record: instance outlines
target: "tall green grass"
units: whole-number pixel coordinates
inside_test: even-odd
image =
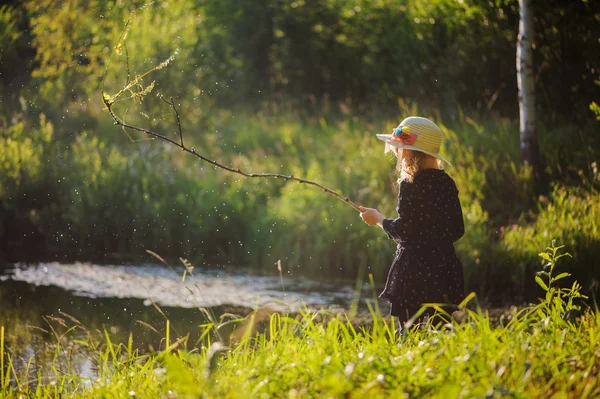
[[[195,346],[184,337],[171,337],[167,326],[163,343],[157,352],[144,353],[134,349],[131,336],[125,343],[113,342],[107,332],[88,335],[71,343],[86,351],[95,364],[95,376],[79,377],[69,363],[59,365],[57,361],[69,334],[75,329],[86,329],[74,320],[60,333],[53,333],[56,341],[56,357],[46,365],[31,358],[28,364],[36,364],[36,373],[27,368],[15,369],[10,347],[2,361],[2,392],[4,397],[142,397],[229,397],[233,398],[332,397],[541,397],[595,397],[600,394],[598,348],[600,344],[600,314],[581,307],[579,285],[561,289],[556,284],[564,275],[556,274],[556,263],[563,255],[560,247],[552,247],[540,254],[545,266],[536,279],[546,293],[541,301],[518,310],[514,309],[495,320],[478,306],[472,295],[464,301],[462,310],[454,315],[459,321],[435,317],[399,331],[396,320],[384,317],[374,308],[369,323],[358,323],[346,315],[307,311],[296,315],[254,313],[240,323],[239,329],[222,341],[213,329]],[[0,331],[0,354],[4,350],[3,327]],[[265,325],[256,332],[256,324],[261,322]]]

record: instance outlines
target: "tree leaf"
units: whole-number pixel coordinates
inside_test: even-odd
[[[552,279],[553,282],[569,276],[572,274],[565,272],[558,275]]]
[[[548,287],[538,275],[537,277],[536,275],[535,280],[538,284],[541,287],[546,291],[548,291]]]

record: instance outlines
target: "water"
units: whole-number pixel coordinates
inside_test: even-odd
[[[365,299],[371,296],[368,285],[356,292],[354,282],[328,282],[286,277],[275,274],[270,276],[258,275],[236,270],[197,270],[183,279],[184,269],[150,265],[103,266],[87,263],[42,263],[33,265],[22,264],[0,267],[0,325],[6,328],[6,347],[13,355],[13,363],[16,369],[25,372],[29,358],[35,358],[35,367],[28,370],[31,377],[39,370],[44,377],[52,379],[53,373],[42,369],[52,364],[59,368],[94,378],[97,359],[93,358],[94,352],[77,343],[95,336],[99,340],[107,330],[113,342],[126,343],[131,333],[134,348],[145,352],[164,349],[167,320],[169,320],[171,341],[188,335],[187,348],[195,346],[203,330],[202,325],[213,320],[224,321],[237,316],[243,317],[259,309],[265,314],[264,310],[295,313],[305,309],[326,309],[332,312],[347,311],[358,298],[359,309],[365,310]],[[224,337],[232,333],[235,323],[219,330]],[[65,340],[56,338],[67,331]]]
[[[0,277],[0,312],[10,310],[18,316],[27,315],[26,320],[27,325],[42,326],[47,323],[43,316],[50,315],[62,317],[61,312],[72,316],[91,329],[106,329],[117,334],[133,332],[135,341],[143,345],[155,343],[152,335],[157,335],[142,323],[153,326],[158,330],[164,329],[166,317],[180,335],[197,334],[200,325],[206,322],[206,314],[197,308],[208,308],[217,318],[226,312],[245,316],[254,309],[267,308],[276,311],[296,313],[304,309],[326,309],[333,312],[348,310],[357,295],[363,297],[358,304],[364,307],[364,298],[369,296],[366,286],[364,292],[356,292],[353,282],[326,282],[307,279],[294,279],[277,275],[266,276],[233,270],[197,270],[183,279],[184,268],[174,268],[152,265],[103,266],[87,263],[62,264],[58,263],[41,263],[34,265],[17,265],[6,267]]]
[[[75,296],[98,298],[140,299],[146,302],[152,301],[161,306],[188,308],[226,306],[256,308],[268,307],[278,311],[287,311],[296,312],[305,307],[312,309],[327,308],[334,311],[340,310],[349,305],[356,295],[351,283],[327,282],[305,279],[294,279],[277,275],[265,276],[232,270],[194,270],[193,275],[187,274],[183,276],[185,269],[150,265],[104,266],[87,263],[62,264],[57,263],[42,263],[35,265],[17,265],[7,269],[1,279],[7,281],[21,281],[36,286],[51,286],[61,288]]]

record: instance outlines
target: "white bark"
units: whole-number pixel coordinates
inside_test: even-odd
[[[533,65],[533,44],[534,34],[533,11],[532,0],[519,0],[520,12],[519,32],[517,46],[517,75],[518,93],[520,116],[520,136],[521,154],[522,162],[533,166],[537,166],[539,156],[537,142],[536,123],[535,87]]]

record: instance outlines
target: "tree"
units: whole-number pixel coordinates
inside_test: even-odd
[[[520,117],[520,133],[521,163],[532,167],[537,181],[541,174],[541,164],[538,137],[536,127],[536,114],[535,81],[533,63],[533,43],[534,35],[533,8],[531,0],[519,0],[520,12],[519,33],[517,41],[517,74],[518,94]]]

